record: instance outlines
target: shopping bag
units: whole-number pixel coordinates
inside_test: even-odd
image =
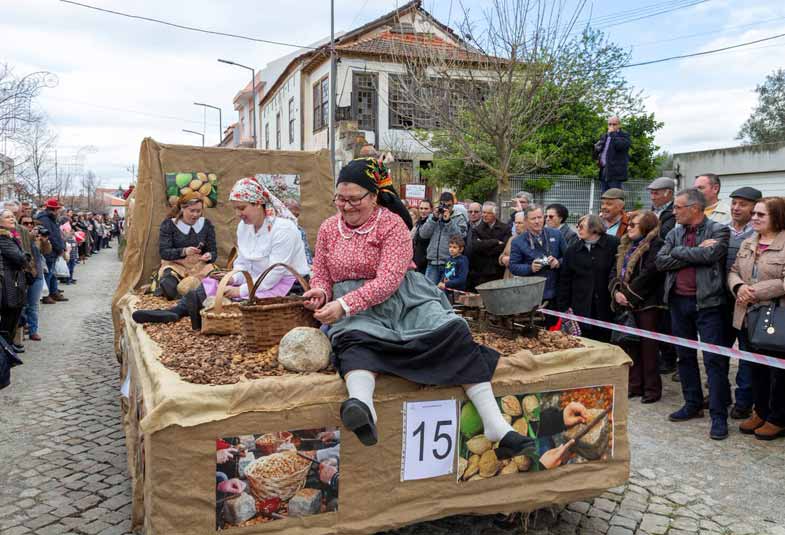
[[[58,257],[54,267],[55,276],[59,278],[70,278],[70,272],[67,263],[63,256]]]

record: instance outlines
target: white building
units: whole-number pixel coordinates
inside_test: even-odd
[[[418,178],[420,168],[431,166],[432,154],[428,148],[413,138],[409,130],[423,126],[411,120],[412,111],[403,100],[395,80],[405,74],[405,66],[399,61],[402,56],[427,54],[431,47],[467,51],[467,45],[449,28],[434,18],[415,0],[386,15],[336,38],[336,50],[339,57],[336,80],[336,119],[356,121],[367,142],[384,152],[390,151],[395,157],[405,183]],[[259,73],[260,94],[257,148],[271,150],[316,150],[329,148],[329,80],[330,62],[328,45],[324,42],[309,50],[301,50],[271,63]],[[246,140],[250,83],[234,100],[240,115],[238,129]]]

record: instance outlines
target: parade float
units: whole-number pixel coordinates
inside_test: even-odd
[[[292,372],[278,360],[278,345],[260,345],[230,321],[217,324],[228,328],[220,335],[192,331],[187,318],[173,324],[139,325],[130,317],[137,308],[166,308],[164,300],[143,293],[144,287],[158,266],[157,229],[176,190],[198,186],[214,199],[206,214],[217,228],[220,264],[226,265],[233,242],[234,220],[225,194],[238,177],[253,175],[298,198],[302,206],[301,224],[313,241],[320,222],[332,213],[332,181],[328,154],[191,147],[163,145],[148,139],[142,144],[139,175],[120,284],[113,303],[117,352],[121,365],[121,403],[133,493],[133,526],[151,534],[202,534],[223,531],[240,534],[281,532],[318,534],[369,533],[451,515],[527,511],[595,496],[627,480],[630,456],[627,432],[627,380],[629,359],[619,347],[537,329],[533,306],[497,308],[509,305],[510,296],[529,284],[503,283],[511,288],[490,287],[485,300],[457,306],[474,330],[476,338],[503,353],[492,383],[505,419],[519,432],[536,439],[536,450],[509,460],[497,460],[478,416],[461,387],[422,387],[396,377],[379,377],[375,397],[379,426],[379,444],[364,447],[352,433],[342,433],[338,408],[347,395],[343,381],[329,366],[316,372]],[[591,420],[553,436],[540,436],[540,416],[577,400],[590,410]],[[547,471],[537,460],[540,453],[575,439],[559,467]],[[236,310],[223,310],[215,317],[239,320]]]

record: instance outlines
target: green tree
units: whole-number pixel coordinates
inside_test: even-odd
[[[785,69],[778,69],[766,77],[764,83],[755,87],[758,95],[758,103],[751,115],[742,126],[736,138],[747,144],[754,144],[780,142],[785,141]]]

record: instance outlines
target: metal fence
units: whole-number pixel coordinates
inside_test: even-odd
[[[527,191],[533,194],[536,203],[544,207],[552,203],[560,203],[567,207],[569,211],[568,223],[575,224],[580,217],[588,213],[599,214],[601,193],[600,182],[596,179],[565,175],[542,175],[532,174],[511,177],[509,194],[502,196],[502,217],[506,220],[514,207],[510,199],[519,191]],[[627,211],[646,207],[650,205],[649,196],[646,187],[650,182],[649,180],[631,179],[622,184],[627,196],[626,207]],[[545,185],[549,182],[553,183],[546,191],[536,191],[535,185],[540,186]]]

